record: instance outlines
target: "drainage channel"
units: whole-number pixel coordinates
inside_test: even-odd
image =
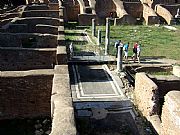
[[[81,65],[74,64],[70,66],[71,89],[72,91],[73,103],[75,111],[75,114],[77,129],[80,135],[138,135],[139,133],[135,123],[136,114],[133,108],[130,100],[126,98],[120,85],[119,81],[109,69],[106,65]]]

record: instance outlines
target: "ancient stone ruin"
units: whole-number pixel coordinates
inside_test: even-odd
[[[105,128],[108,132],[109,124],[111,129],[115,129],[113,133],[117,133],[121,130],[128,127],[129,133],[136,134],[141,134],[135,122],[137,115],[130,99],[126,97],[122,79],[106,66],[97,65],[97,66],[87,64],[86,66],[79,64],[73,66],[73,61],[69,59],[67,41],[65,39],[65,25],[70,21],[76,21],[81,26],[91,25],[94,19],[94,25],[105,25],[107,17],[113,25],[130,24],[137,24],[144,19],[146,25],[160,24],[162,20],[168,24],[176,24],[179,18],[180,0],[159,0],[155,1],[151,0],[91,0],[26,0],[26,5],[21,5],[12,10],[1,10],[0,19],[0,100],[0,120],[13,119],[32,118],[42,116],[49,116],[52,120],[51,135],[73,135],[85,133],[79,131],[85,125],[94,125],[86,128],[98,130],[100,135]],[[180,94],[180,78],[180,71],[179,66],[174,66],[173,71],[176,76],[171,77],[167,79],[149,76],[141,72],[141,67],[137,67],[140,73],[135,74],[135,88],[134,92],[136,104],[139,110],[146,120],[150,122],[156,134],[163,135],[176,135],[180,134],[180,102],[179,98]],[[104,88],[104,91],[96,91],[93,89],[94,78],[98,80],[98,87]],[[92,93],[82,89],[83,85],[88,89],[92,88]],[[125,123],[120,126],[116,123]]]

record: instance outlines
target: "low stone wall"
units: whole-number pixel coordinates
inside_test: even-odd
[[[52,69],[53,67],[56,63],[56,48],[52,49],[31,49],[13,48],[0,48],[0,69],[1,71],[14,70],[23,70],[40,69]]]
[[[34,47],[39,48],[56,48],[58,44],[57,37],[56,35],[46,34],[42,34],[36,37],[37,43],[38,44]]]
[[[157,14],[165,19],[168,25],[174,24],[174,20],[172,14],[165,8],[161,5],[156,5],[155,10]]]
[[[178,77],[180,77],[180,66],[173,66],[173,74]]]
[[[50,116],[50,102],[52,86],[53,72],[53,70],[35,70],[33,71],[17,71],[1,72],[0,79],[0,104],[1,102],[0,109],[0,120],[4,119],[23,118],[29,118],[43,116]]]
[[[154,115],[158,115],[159,113],[159,104],[158,89],[157,85],[144,73],[136,73],[135,82],[135,91],[134,91],[136,102],[138,106],[138,108],[147,119],[149,119],[149,116]]]
[[[57,26],[45,25],[39,24],[37,25],[36,26],[36,32],[39,33],[45,34],[46,33],[51,34],[58,35],[58,27]]]
[[[145,4],[143,4],[143,16],[146,22],[146,25],[158,24],[159,22],[159,18],[156,14],[154,10]]]
[[[59,26],[64,25],[64,21],[61,19],[46,17],[30,17],[26,18],[20,18],[16,19],[11,23],[18,24],[27,24],[28,26],[28,32],[31,33],[35,33],[36,31],[36,25],[39,24],[50,25],[55,26]]]
[[[180,133],[180,103],[179,96],[180,98],[180,91],[172,91],[168,93],[165,97],[165,101],[163,107],[161,121],[162,119],[162,129],[161,134],[164,135],[179,135]]]
[[[59,18],[59,11],[57,10],[32,10],[28,11],[24,11],[22,14],[23,19],[24,18],[29,17],[46,17]]]
[[[55,74],[53,80],[53,84],[51,100],[51,107],[52,125],[52,130],[50,135],[76,135],[76,130],[74,118],[74,109],[73,109],[71,96],[69,74],[67,65],[63,65],[61,66],[56,66],[55,69]]]
[[[95,10],[98,17],[101,18],[105,19],[105,18],[110,16],[110,12],[115,12],[116,10],[116,6],[113,0],[105,0],[101,1],[103,0],[98,0],[97,2],[96,0]]]
[[[34,5],[28,5],[25,10],[49,10],[49,9],[48,5],[42,4],[36,5],[38,4]]]

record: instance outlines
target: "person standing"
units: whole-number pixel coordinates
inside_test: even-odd
[[[135,62],[137,58],[137,51],[138,41],[134,44],[133,49],[133,53],[132,58],[134,61]]]
[[[124,55],[125,62],[128,62],[128,54],[129,42],[125,44],[124,45],[123,47]]]
[[[117,59],[118,51],[118,46],[123,46],[123,44],[121,40],[117,40],[115,43],[114,47],[116,48],[116,57]]]
[[[140,58],[141,46],[142,45],[138,44],[137,49],[137,58],[139,64],[140,62]]]

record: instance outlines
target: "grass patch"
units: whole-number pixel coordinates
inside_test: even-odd
[[[151,56],[159,57],[163,57],[176,60],[180,60],[179,53],[180,53],[180,49],[179,45],[180,41],[179,34],[180,36],[180,26],[174,26],[179,30],[175,31],[172,31],[167,29],[162,26],[157,27],[157,26],[134,25],[122,25],[120,26],[111,26],[110,29],[111,29],[110,34],[110,45],[109,50],[110,50],[109,54],[114,55],[115,55],[116,50],[114,47],[115,40],[116,41],[120,39],[125,43],[129,42],[130,43],[129,52],[129,56],[131,56],[133,52],[132,53],[133,44],[138,40],[141,45],[141,51],[142,49],[141,55],[144,56],[148,56],[153,57]],[[78,24],[69,24],[65,31],[66,35],[66,37],[65,35],[66,41],[74,41],[74,43],[80,45],[82,44],[90,47],[85,47],[87,48],[91,48],[92,50],[92,46],[93,45],[89,46],[90,44],[83,42],[83,36],[79,35],[78,34],[79,29],[76,29],[77,25]],[[102,44],[100,48],[104,48],[105,40],[105,26],[97,26],[96,29],[96,35],[98,34],[97,32],[99,28],[102,32]],[[88,35],[91,35],[91,27],[87,28],[86,29]],[[97,44],[96,43],[95,39],[90,36],[93,42],[93,44]],[[70,25],[72,29],[69,29]],[[73,35],[72,33],[77,33]],[[81,42],[76,42],[77,40]],[[104,53],[104,51],[101,52]]]
[[[175,26],[179,29],[176,31],[171,31],[167,29],[162,26],[158,27],[154,26],[150,26],[138,25],[134,26],[123,25],[119,26],[111,26],[110,37],[110,54],[114,54],[114,49],[113,49],[115,41],[119,39],[121,39],[123,42],[124,43],[130,42],[130,48],[129,55],[132,55],[132,51],[133,45],[136,41],[139,41],[141,43],[142,47],[141,46],[142,52],[142,56],[163,56],[167,58],[173,59],[180,60],[179,53],[180,53],[180,49],[179,45],[180,41],[179,34],[180,36],[180,26]],[[101,29],[102,33],[103,43],[101,44],[104,44],[105,36],[105,26],[98,26],[97,29]]]
[[[164,71],[160,72],[147,72],[148,74],[155,75],[166,75],[164,76],[172,75],[172,73],[171,72],[167,72]]]

